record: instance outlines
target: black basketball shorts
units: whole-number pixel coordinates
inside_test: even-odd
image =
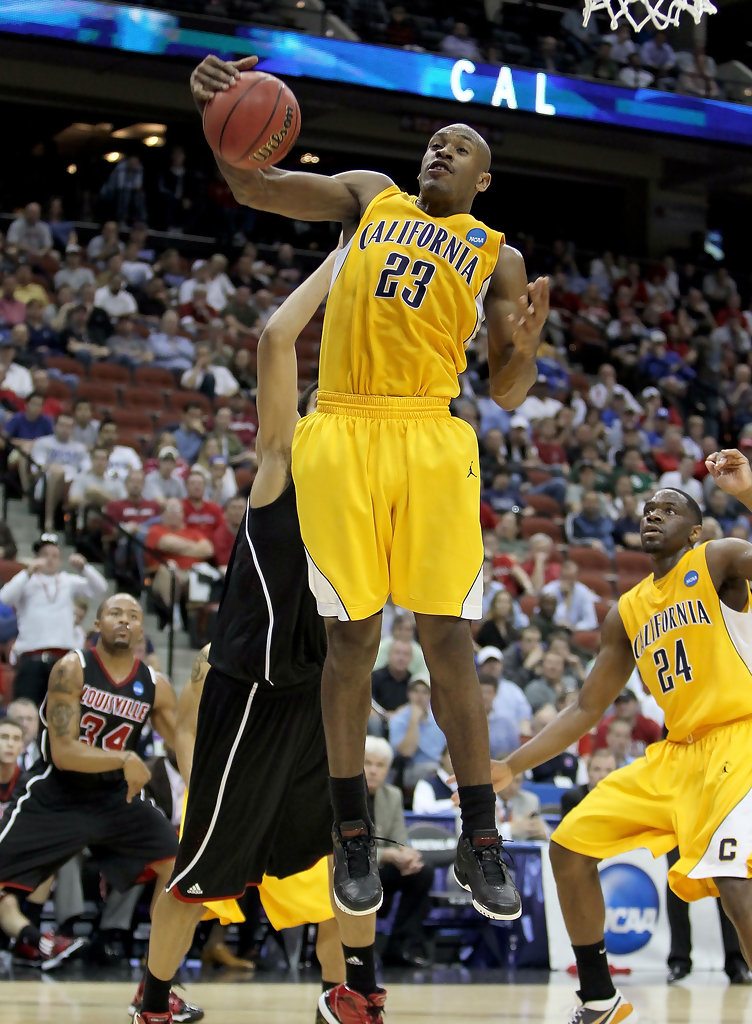
[[[195,749],[183,832],[174,872],[167,889],[186,902],[203,902],[240,896],[249,885],[259,884],[264,874],[284,878],[305,870],[332,851],[332,814],[328,785],[328,768],[318,686],[278,694],[239,682],[211,668],[207,676],[200,705]]]
[[[135,883],[150,865],[173,858],[177,850],[177,837],[174,829],[163,813],[144,797],[136,797],[130,804],[126,802],[127,785],[81,787],[62,772],[40,761],[32,768],[25,786],[21,787],[15,800],[6,810],[0,823],[0,888],[31,892],[73,856],[88,848],[108,882],[121,892]]]

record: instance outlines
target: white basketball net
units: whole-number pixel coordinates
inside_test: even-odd
[[[610,26],[612,30],[618,29],[619,21],[623,17],[637,33],[651,21],[659,31],[672,26],[678,26],[681,13],[686,12],[693,18],[695,25],[699,23],[704,14],[715,14],[718,8],[709,0],[585,0],[583,23],[587,25],[592,14],[603,9],[610,15]]]

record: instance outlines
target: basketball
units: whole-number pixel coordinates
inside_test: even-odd
[[[244,71],[235,85],[218,94],[204,107],[203,122],[204,134],[212,150],[225,161],[237,167],[259,169],[276,164],[287,154],[297,139],[301,124],[300,110],[296,98],[287,85],[274,76],[263,72]]]

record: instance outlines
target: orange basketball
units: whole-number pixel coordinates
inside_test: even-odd
[[[203,118],[204,134],[211,148],[225,161],[235,166],[250,169],[259,169],[276,164],[287,154],[297,139],[301,124],[300,110],[295,96],[286,84],[270,74],[256,71],[243,71],[235,84],[225,91],[217,93],[204,109]]]

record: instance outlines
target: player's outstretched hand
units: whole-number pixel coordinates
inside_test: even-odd
[[[514,325],[512,340],[516,349],[529,358],[534,358],[538,348],[541,332],[549,313],[549,278],[540,276],[533,284],[528,284],[527,295],[518,298],[518,313],[508,315],[509,322]]]
[[[705,465],[720,489],[730,495],[739,495],[752,489],[752,470],[746,457],[738,449],[727,449],[711,454],[706,460]]]
[[[194,70],[190,77],[191,92],[195,102],[200,106],[210,101],[216,93],[226,90],[238,80],[241,71],[252,70],[258,62],[258,57],[251,56],[232,62],[225,61],[214,55],[207,55]]]
[[[146,765],[136,753],[131,751],[124,761],[123,768],[123,773],[128,786],[126,800],[129,803],[138,795],[151,778],[151,773],[149,769]]]
[[[498,761],[492,759],[490,763],[491,771],[491,781],[494,791],[497,793],[506,788],[513,780],[514,776],[506,761]],[[459,798],[457,792],[452,795],[452,801],[455,805],[459,805]],[[450,776],[447,780],[448,785],[456,782],[456,776]]]

